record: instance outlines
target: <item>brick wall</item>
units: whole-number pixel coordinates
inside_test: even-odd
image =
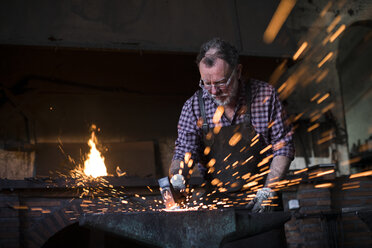
[[[365,247],[372,247],[372,233],[364,222],[357,216],[357,212],[367,208],[372,209],[372,177],[355,178],[351,180],[345,177],[332,180],[333,186],[328,188],[315,188],[314,186],[322,182],[319,181],[302,183],[295,188],[291,188],[283,192],[283,197],[284,209],[288,211],[288,201],[292,199],[299,199],[300,208],[290,221],[285,224],[287,243],[289,248],[306,248],[337,247],[342,247],[347,248],[356,247],[360,248]],[[323,182],[329,182],[328,180]]]
[[[6,248],[19,247],[20,245],[19,241],[20,239],[20,235],[19,230],[20,226],[19,217],[19,210],[11,206],[19,206],[19,200],[17,195],[13,193],[7,194],[0,194],[0,217],[1,221],[0,230],[0,247],[3,248],[8,247]]]

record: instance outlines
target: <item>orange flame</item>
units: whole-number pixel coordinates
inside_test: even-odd
[[[84,162],[84,172],[87,176],[91,176],[95,178],[101,176],[106,176],[107,174],[107,170],[104,162],[104,158],[101,154],[97,149],[96,147],[97,141],[94,131],[92,131],[91,137],[88,142],[88,144],[90,148],[90,153],[89,153],[87,158]]]

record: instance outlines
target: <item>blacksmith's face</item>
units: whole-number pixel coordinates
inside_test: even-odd
[[[227,62],[221,59],[217,58],[214,65],[210,67],[201,61],[199,65],[199,69],[201,77],[202,86],[206,89],[218,105],[226,106],[233,101],[237,96],[239,83],[237,82],[240,77],[241,69],[241,65],[239,65],[235,68],[231,68]]]

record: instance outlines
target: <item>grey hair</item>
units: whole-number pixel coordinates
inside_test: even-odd
[[[239,55],[237,50],[234,46],[227,42],[219,38],[214,38],[201,45],[199,53],[196,59],[196,63],[199,67],[200,61],[209,67],[212,67],[215,63],[216,59],[219,58],[225,61],[233,68],[237,66],[239,62]]]

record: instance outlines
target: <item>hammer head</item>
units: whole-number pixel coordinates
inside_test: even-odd
[[[171,210],[178,208],[178,206],[175,201],[174,194],[175,196],[174,191],[169,181],[169,178],[167,177],[163,177],[165,178],[161,178],[157,181],[159,182],[160,190],[163,200],[166,209]]]

